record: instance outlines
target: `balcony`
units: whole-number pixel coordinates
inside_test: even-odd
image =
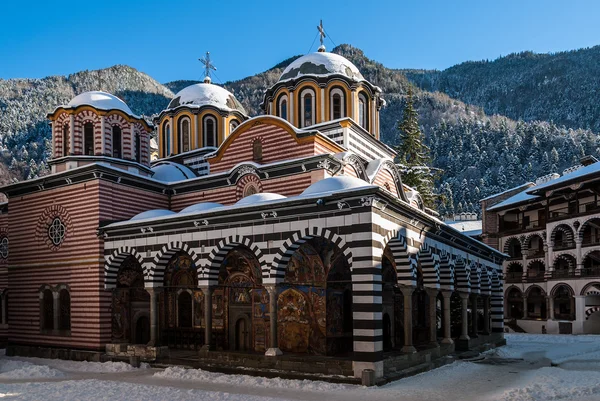
[[[551,277],[554,279],[565,279],[572,278],[576,277],[575,271],[570,271],[567,269],[563,269],[559,270],[554,270]]]
[[[564,241],[562,242],[555,242],[553,250],[555,251],[569,249],[574,249],[575,247],[575,242]]]
[[[522,272],[507,272],[505,275],[505,282],[508,283],[518,283],[522,282],[522,278],[523,274]]]
[[[540,258],[544,258],[545,256],[545,252],[542,250],[531,250],[527,252],[526,258],[529,259]]]
[[[499,227],[499,233],[523,232],[524,231],[533,231],[543,229],[545,226],[545,222],[537,220],[533,221],[530,221],[526,223],[522,221],[507,221],[501,220]]]
[[[528,271],[527,274],[527,281],[530,282],[534,282],[543,281],[545,277],[545,271]]]
[[[553,221],[562,220],[567,218],[571,218],[577,216],[591,214],[600,212],[600,201],[598,202],[592,202],[580,204],[576,206],[566,206],[562,208],[553,210],[549,212],[549,221]]]
[[[593,267],[591,268],[587,268],[581,269],[581,276],[584,277],[600,277],[600,267]]]

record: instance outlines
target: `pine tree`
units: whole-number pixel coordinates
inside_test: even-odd
[[[398,123],[399,137],[399,143],[395,148],[398,153],[397,158],[397,162],[402,173],[402,182],[416,189],[420,194],[426,207],[433,207],[435,198],[433,187],[433,183],[434,179],[432,171],[428,166],[430,162],[430,149],[424,142],[424,136],[420,129],[418,121],[418,114],[414,107],[412,89],[409,85],[402,121]]]

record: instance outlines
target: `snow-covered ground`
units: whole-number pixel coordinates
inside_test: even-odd
[[[484,361],[474,362],[459,361],[438,369],[376,388],[301,380],[270,379],[240,375],[228,375],[178,367],[163,369],[150,368],[146,364],[137,370],[124,363],[93,363],[0,356],[0,398],[10,400],[197,400],[230,401],[289,400],[378,401],[405,400],[448,401],[452,400],[511,401],[554,400],[578,400],[585,401],[600,400],[600,336],[575,336],[510,334],[506,336],[509,345],[486,353]]]

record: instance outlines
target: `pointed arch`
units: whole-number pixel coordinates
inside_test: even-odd
[[[141,255],[135,248],[124,246],[122,246],[112,252],[109,256],[105,257],[104,280],[104,289],[112,289],[116,288],[116,281],[118,272],[124,260],[132,255],[143,267],[144,265],[144,261]]]

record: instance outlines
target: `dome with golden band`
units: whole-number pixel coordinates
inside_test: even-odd
[[[311,53],[298,58],[289,65],[283,72],[278,82],[299,78],[306,75],[320,77],[325,77],[335,75],[340,75],[355,81],[362,81],[364,78],[356,66],[344,57],[336,54],[322,51]]]

